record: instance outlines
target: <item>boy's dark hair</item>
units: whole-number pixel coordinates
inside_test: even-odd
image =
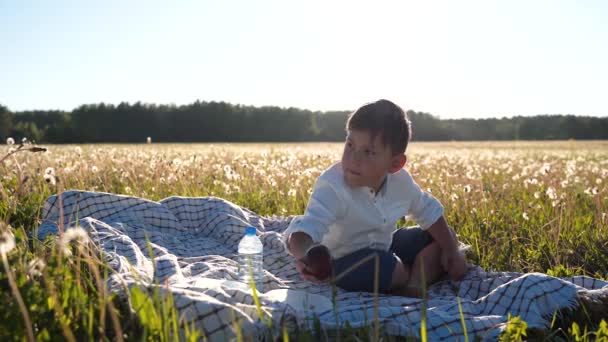
[[[375,102],[367,103],[349,115],[346,125],[346,130],[362,130],[369,131],[373,140],[380,133],[383,144],[390,146],[393,155],[405,153],[411,134],[411,124],[405,112],[398,106],[392,102],[384,99]]]

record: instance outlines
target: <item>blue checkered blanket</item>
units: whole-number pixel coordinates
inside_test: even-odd
[[[233,281],[237,279],[237,246],[247,226],[255,226],[264,247],[264,293],[259,296],[263,316],[271,318],[273,327],[311,329],[316,321],[328,336],[347,323],[352,327],[367,326],[377,314],[383,334],[419,337],[422,312],[426,312],[426,329],[430,341],[463,337],[462,315],[470,338],[495,339],[505,327],[508,314],[521,316],[531,328],[546,328],[556,311],[577,306],[577,295],[604,296],[608,294],[608,283],[585,276],[558,278],[538,273],[487,272],[478,267],[471,267],[463,281],[442,281],[428,288],[428,301],[398,296],[380,295],[375,298],[373,293],[344,291],[326,284],[319,285],[302,280],[295,268],[293,258],[286,252],[280,238],[293,217],[264,217],[223,199],[211,197],[196,198],[170,197],[157,202],[139,198],[99,192],[69,191],[50,197],[46,202],[37,235],[41,238],[58,233],[60,225],[82,227],[101,250],[107,264],[114,270],[108,280],[111,290],[124,294],[132,286],[156,288],[162,293],[170,291],[181,316],[201,330],[208,340],[220,341],[235,337],[233,321],[238,318],[243,334],[263,340],[268,337],[267,323],[261,320],[250,289],[240,287]],[[461,310],[456,299],[461,299]]]

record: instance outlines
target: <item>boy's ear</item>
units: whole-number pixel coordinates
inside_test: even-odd
[[[391,173],[395,173],[402,169],[406,163],[408,157],[404,154],[399,154],[395,156],[394,156],[391,161],[391,167],[389,171]]]

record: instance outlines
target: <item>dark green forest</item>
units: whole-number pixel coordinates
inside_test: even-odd
[[[13,111],[0,104],[0,138],[12,137],[19,142],[24,137],[39,143],[66,143],[145,142],[148,136],[155,142],[277,142],[300,141],[342,141],[345,135],[345,122],[349,111],[316,112],[291,107],[287,108],[272,106],[257,107],[231,104],[224,102],[196,102],[186,105],[162,105],[124,102],[117,105],[103,103],[82,105],[69,112],[53,110]],[[489,140],[608,139],[608,117],[586,117],[570,115],[540,115],[528,117],[518,116],[507,118],[473,119],[440,119],[428,113],[409,110],[408,115],[412,123],[413,141]]]

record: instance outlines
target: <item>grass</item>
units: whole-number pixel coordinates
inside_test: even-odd
[[[27,151],[32,145],[26,145],[9,155],[11,146],[0,147],[0,249],[3,259],[0,271],[0,340],[27,340],[34,336],[39,340],[171,340],[178,336],[189,341],[205,337],[176,314],[170,297],[132,288],[126,300],[109,291],[105,281],[110,271],[101,261],[99,253],[84,236],[61,233],[57,240],[40,241],[32,237],[45,198],[68,188],[127,194],[157,200],[173,195],[222,197],[264,215],[289,215],[303,213],[316,176],[340,157],[341,144],[312,143],[308,144],[187,144],[47,146],[48,151]],[[485,269],[524,272],[545,272],[556,276],[587,275],[602,279],[608,279],[608,142],[563,142],[429,143],[412,143],[408,150],[408,169],[422,188],[429,191],[443,203],[447,219],[465,242],[474,247],[469,260]],[[561,338],[574,340],[600,336],[608,331],[601,319],[607,317],[600,304],[589,302],[576,311],[555,322],[548,331],[525,333],[525,323],[513,317],[504,338]],[[344,328],[339,337],[365,340],[389,339],[372,324],[364,329]],[[279,329],[276,338],[288,337],[294,340],[316,340],[324,336],[324,331],[300,331],[290,336]],[[128,301],[139,310],[130,312]]]

